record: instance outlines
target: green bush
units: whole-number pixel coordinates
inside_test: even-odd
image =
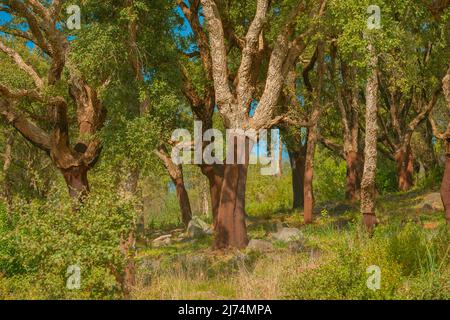
[[[286,298],[293,299],[450,299],[449,281],[450,277],[448,235],[448,228],[444,226],[438,230],[430,232],[410,222],[404,225],[389,226],[385,231],[381,226],[372,238],[368,238],[358,230],[352,231],[346,241],[342,241],[333,249],[334,253],[325,259],[317,266],[306,270],[297,276],[295,281],[285,284],[285,292]],[[367,281],[370,275],[366,271],[368,267],[373,265],[378,266],[381,272],[381,285],[379,290],[372,290],[367,287]]]
[[[61,299],[71,298],[92,299],[118,298],[121,294],[120,288],[112,273],[122,271],[124,266],[124,258],[119,249],[120,237],[129,233],[133,219],[131,204],[112,196],[92,194],[78,211],[73,211],[71,201],[59,202],[57,196],[45,202],[22,203],[13,213],[13,225],[5,230],[3,214],[0,236],[0,276],[0,298]],[[68,267],[76,264],[81,270],[81,288],[69,290],[66,286]]]

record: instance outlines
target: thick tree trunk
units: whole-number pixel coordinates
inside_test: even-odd
[[[398,187],[399,191],[407,191],[412,188],[414,183],[413,178],[414,166],[414,162],[412,152],[410,146],[406,146],[408,147],[403,147],[398,150],[395,154],[395,158],[397,165],[397,169]]]
[[[248,241],[245,219],[245,193],[247,176],[248,164],[226,164],[224,170],[224,176],[221,191],[220,204],[218,210],[215,243],[215,247],[219,249],[231,247],[238,248],[246,248]]]
[[[313,219],[314,198],[313,193],[313,184],[314,166],[314,162],[315,150],[317,139],[317,124],[309,129],[305,162],[304,185],[304,222],[307,224],[312,223]],[[313,118],[317,118],[314,115]]]
[[[192,218],[192,213],[188,194],[185,187],[184,180],[182,176],[178,176],[172,180],[176,187],[176,192],[178,200],[180,207],[182,217],[182,221],[185,226],[187,226]]]
[[[208,178],[210,191],[211,202],[213,218],[214,230],[217,226],[217,218],[219,209],[221,193],[224,171],[223,165],[219,165],[202,165],[201,168],[202,173]]]
[[[346,152],[346,163],[347,167],[346,180],[346,199],[352,201],[352,202],[360,200],[361,176],[361,161],[360,157],[358,153],[354,151]]]
[[[292,181],[293,199],[293,209],[299,209],[303,206],[304,202],[304,182],[305,166],[306,148],[304,148],[299,152],[289,151],[289,156],[291,168]]]
[[[368,50],[371,56],[370,61],[370,68],[371,68],[366,87],[366,125],[364,170],[361,185],[361,211],[363,215],[363,222],[370,233],[377,223],[377,219],[375,213],[375,200],[376,194],[375,181],[375,177],[377,165],[377,144],[378,126],[377,122],[378,102],[378,90],[377,67],[378,61],[376,51],[372,44],[369,44]]]
[[[446,146],[447,144],[445,167],[444,174],[442,179],[441,190],[441,195],[442,201],[444,205],[445,211],[445,215],[447,223],[450,223],[450,139],[447,139]]]
[[[64,169],[60,169],[61,173],[62,173],[68,188],[69,194],[71,198],[78,201],[82,201],[85,196],[89,193],[88,172],[89,168],[85,166],[77,166]]]

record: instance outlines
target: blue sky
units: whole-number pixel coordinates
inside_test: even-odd
[[[174,30],[175,33],[181,36],[187,36],[192,35],[192,30],[189,24],[185,18],[184,25]],[[9,22],[11,19],[10,15],[6,12],[0,11],[0,25],[3,25]],[[266,147],[266,144],[263,142],[256,147],[253,151],[257,153]],[[257,106],[257,100],[252,103],[250,114],[252,116]],[[288,153],[283,145],[283,152],[282,159],[288,159]],[[27,45],[30,49],[34,49],[34,45],[32,42],[28,42]],[[181,9],[177,8],[177,12],[183,17],[185,16],[182,13]],[[199,23],[203,23],[202,18]],[[194,46],[191,50],[195,50]]]

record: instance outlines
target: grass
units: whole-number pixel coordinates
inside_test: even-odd
[[[138,253],[138,283],[133,292],[133,298],[140,299],[450,299],[449,229],[445,224],[443,212],[421,213],[415,207],[424,194],[418,191],[407,193],[379,197],[378,213],[381,223],[372,238],[367,237],[359,223],[360,219],[357,207],[348,206],[344,211],[331,209],[323,210],[319,204],[314,225],[304,225],[299,212],[284,209],[270,215],[266,212],[250,219],[248,229],[250,238],[270,239],[270,234],[280,224],[301,228],[305,241],[300,252],[294,252],[286,245],[274,243],[274,250],[268,253],[258,253],[245,251],[211,251],[212,238],[208,237],[195,241],[174,244],[160,248],[144,247]],[[369,289],[366,284],[368,278],[367,267],[377,265],[381,270],[381,289],[373,291]]]

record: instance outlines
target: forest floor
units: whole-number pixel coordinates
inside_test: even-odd
[[[406,193],[391,194],[378,198],[377,213],[380,223],[372,237],[368,237],[361,226],[358,205],[340,202],[318,204],[313,225],[304,225],[301,212],[290,210],[270,213],[266,212],[248,218],[248,232],[251,239],[267,240],[266,246],[258,250],[212,251],[212,235],[190,240],[182,237],[182,229],[162,230],[150,235],[146,245],[141,245],[138,254],[138,283],[132,294],[135,299],[450,299],[449,227],[445,224],[443,210],[423,209],[423,200],[431,191],[414,191]],[[274,233],[282,227],[299,228],[301,235],[296,241],[286,242],[274,240]],[[152,239],[168,233],[174,241],[158,247],[152,246]],[[376,266],[380,276],[374,272],[369,266]]]

